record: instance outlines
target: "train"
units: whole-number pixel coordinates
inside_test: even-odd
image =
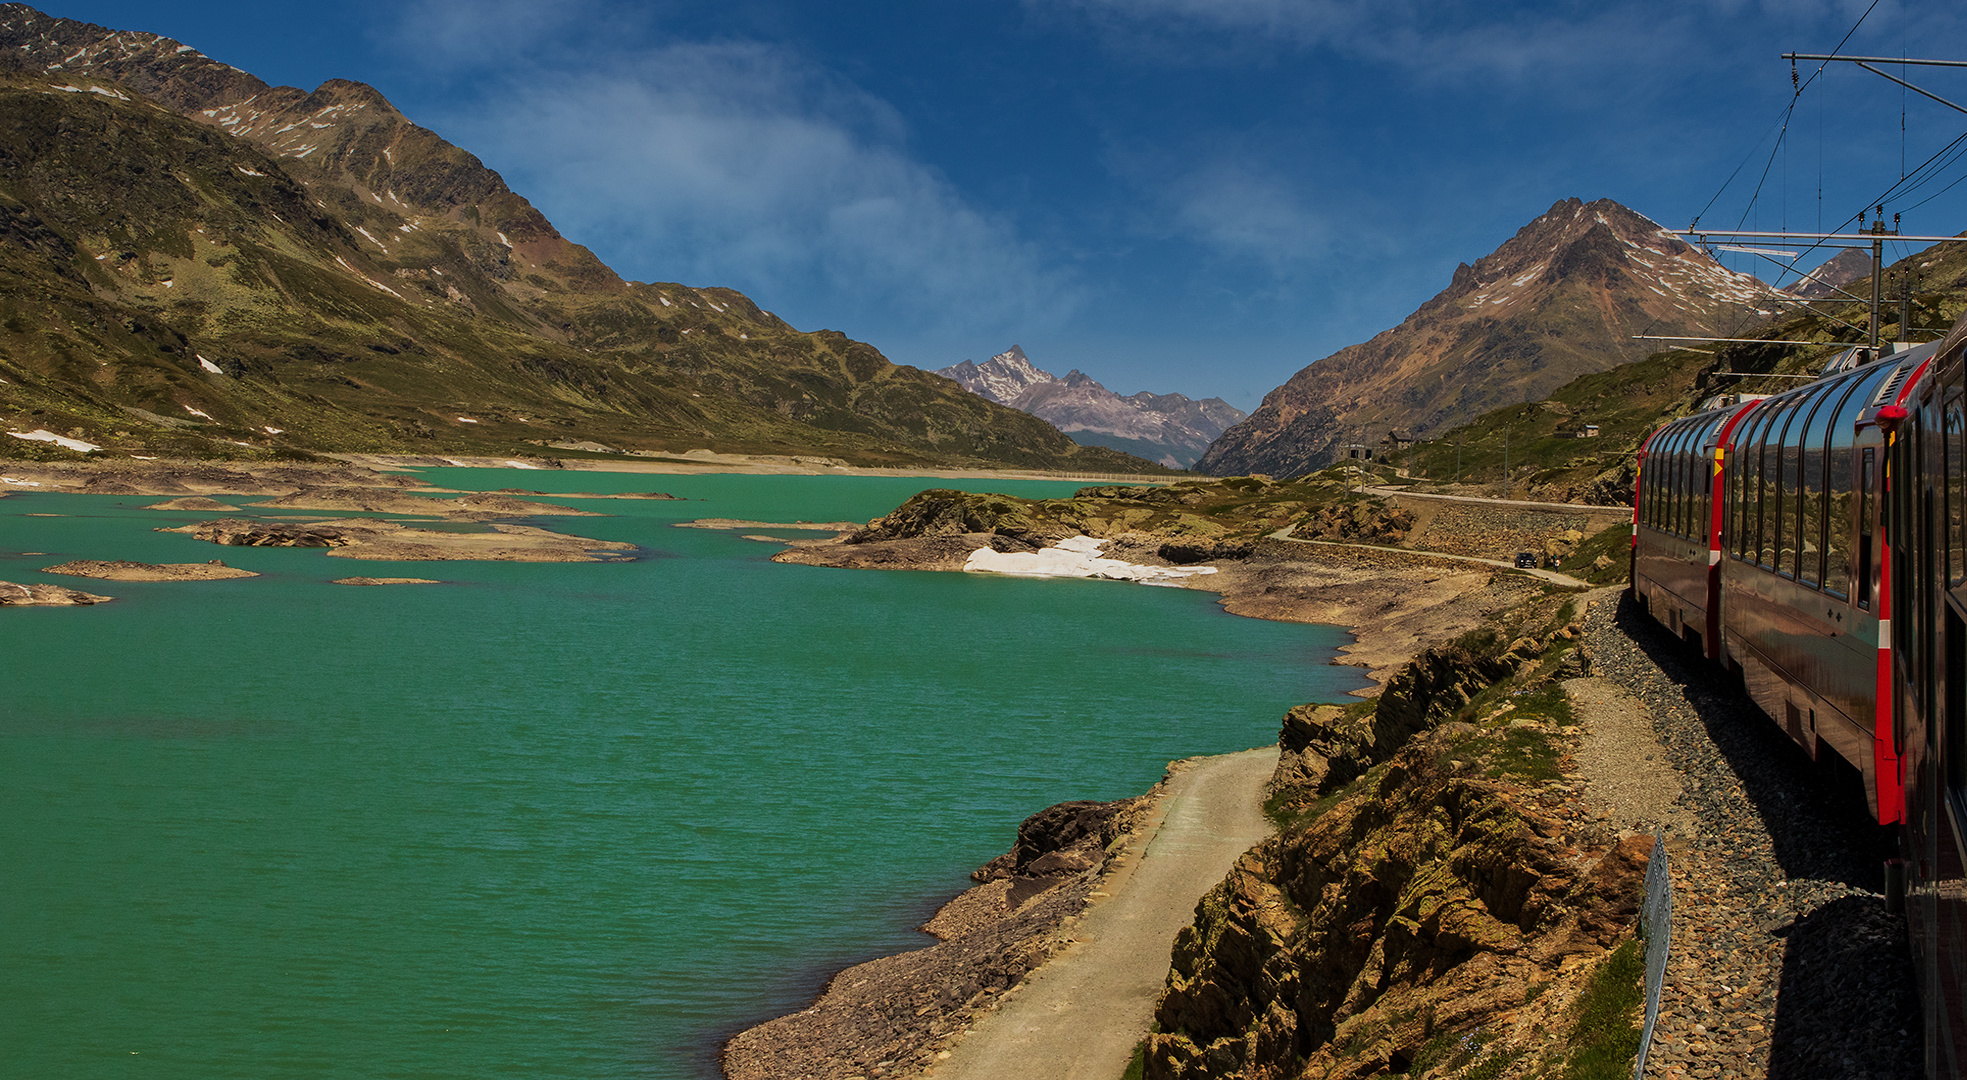
[[[1879,825],[1896,827],[1902,857],[1887,865],[1887,898],[1903,895],[1925,1022],[1927,1076],[1961,1078],[1967,1057],[1967,704],[1967,317],[1938,342],[1848,348],[1832,357],[1815,379],[1787,391],[1707,409],[1662,425],[1640,444],[1629,571],[1633,597],[1651,617],[1740,679],[1759,708],[1813,760],[1836,754],[1861,776],[1866,802]]]

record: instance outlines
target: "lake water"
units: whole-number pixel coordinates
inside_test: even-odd
[[[463,489],[666,490],[691,500],[584,502],[611,517],[542,520],[552,528],[643,545],[648,557],[629,564],[378,563],[330,558],[318,550],[221,548],[152,529],[214,515],[141,510],[156,497],[33,495],[0,499],[0,580],[56,583],[118,597],[108,605],[0,610],[0,1077],[713,1078],[717,1044],[748,1024],[802,1007],[838,966],[930,943],[912,928],[1010,842],[1020,819],[1061,799],[1126,797],[1150,787],[1170,759],[1270,744],[1284,709],[1362,686],[1358,670],[1328,666],[1342,631],[1229,617],[1208,593],[1106,582],[824,569],[769,563],[776,546],[670,524],[704,516],[783,521],[872,518],[929,485],[1056,496],[1077,485],[1029,482],[426,470],[434,482]],[[37,572],[69,558],[201,561],[217,557],[265,576],[213,582],[101,583]],[[328,583],[347,575],[436,577],[446,585],[355,588]]]

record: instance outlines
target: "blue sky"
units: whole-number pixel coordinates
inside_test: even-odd
[[[1780,148],[1773,135],[1793,97],[1785,52],[1828,53],[1865,16],[1843,53],[1967,59],[1967,7],[1891,0],[1617,0],[1547,3],[1443,3],[1414,0],[935,0],[821,3],[784,0],[421,0],[294,6],[236,2],[83,0],[43,8],[52,14],[170,36],[270,81],[309,88],[335,76],[373,84],[410,117],[480,156],[562,228],[628,278],[736,287],[802,329],[833,328],[873,343],[896,361],[934,368],[1020,344],[1041,368],[1084,370],[1113,388],[1223,397],[1246,409],[1304,365],[1394,324],[1446,284],[1456,264],[1485,254],[1558,199],[1611,197],[1664,223],[1810,228],[1840,224],[1965,130],[1967,118],[1848,65],[1834,65],[1798,99]],[[1967,227],[1967,183],[1907,209],[1967,172],[1965,162],[1903,200],[1907,231],[1953,234]],[[1911,81],[1967,105],[1967,70],[1913,69]],[[1773,278],[1777,268],[1752,256],[1729,256],[1734,268]]]

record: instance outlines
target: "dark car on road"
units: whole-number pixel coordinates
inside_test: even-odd
[[[1530,551],[1519,551],[1514,557],[1514,566],[1518,568],[1531,569],[1538,568],[1539,560],[1536,554]]]

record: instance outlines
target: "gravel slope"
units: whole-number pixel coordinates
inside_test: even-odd
[[[1814,764],[1726,677],[1629,603],[1609,595],[1590,607],[1591,672],[1639,700],[1650,714],[1655,736],[1679,776],[1680,793],[1661,820],[1673,865],[1675,929],[1661,1016],[1647,1070],[1648,1077],[1911,1080],[1922,1075],[1921,1023],[1903,917],[1886,915],[1881,901],[1882,861],[1896,852],[1890,832],[1870,822],[1855,771],[1840,764]]]

